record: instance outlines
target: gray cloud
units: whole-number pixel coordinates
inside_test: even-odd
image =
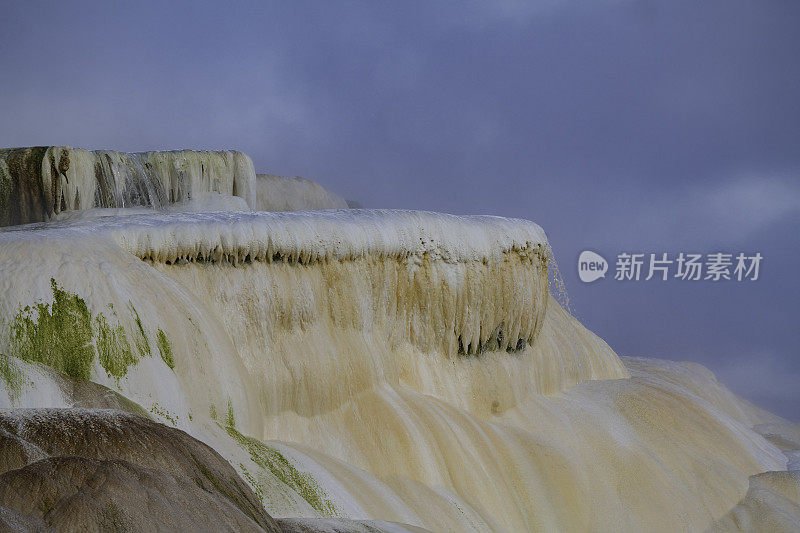
[[[705,250],[720,246],[741,246],[751,240],[753,236],[794,214],[800,213],[800,172],[784,172],[781,176],[747,173],[732,179],[687,184],[654,194],[642,187],[634,194],[647,199],[617,214],[613,211],[619,207],[616,203],[597,203],[590,218],[603,220],[607,223],[594,227],[586,239],[600,246],[609,246],[622,241],[647,248],[660,247],[666,242]]]

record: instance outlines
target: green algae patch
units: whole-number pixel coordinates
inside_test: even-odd
[[[129,306],[132,315],[133,315],[136,328],[134,342],[139,353],[143,356],[151,356],[151,351],[148,339],[143,326],[142,322],[138,313],[130,301]]]
[[[226,427],[233,429],[235,429],[236,425],[235,418],[232,401],[228,397],[227,405],[227,409],[225,418],[224,422]]]
[[[169,421],[171,425],[177,427],[179,417],[173,414],[165,408],[164,408],[156,401],[151,408],[149,412],[153,414]]]
[[[102,312],[93,316],[85,301],[76,294],[66,291],[51,277],[52,303],[40,301],[20,309],[10,324],[11,355],[26,361],[44,364],[74,379],[89,380],[96,355],[107,375],[117,381],[126,375],[129,367],[137,363],[139,358],[150,354],[149,344],[140,319],[134,308],[130,305],[138,329],[135,340],[136,352],[132,348],[124,328],[117,319],[113,305],[108,305],[114,320],[108,320]],[[3,364],[8,368],[10,363],[0,363],[0,378],[8,374],[13,379],[13,372],[3,370]]]
[[[126,336],[124,328],[120,325],[110,325],[102,314],[98,314],[95,318],[95,323],[97,334],[96,346],[101,366],[105,369],[109,376],[118,379],[126,374],[128,366],[135,364],[137,360],[132,351]]]
[[[175,364],[171,346],[166,335],[162,329],[158,328],[157,333],[157,345],[162,359],[170,369],[174,370]]]
[[[255,478],[247,469],[242,463],[239,463],[239,467],[241,472],[242,472],[243,476],[256,494],[259,499],[263,502],[265,499],[265,494],[263,488],[260,486]]]
[[[290,462],[285,457],[280,451],[256,439],[241,434],[234,428],[229,426],[225,428],[228,433],[250,456],[253,461],[262,468],[268,470],[285,484],[294,490],[316,510],[326,517],[337,517],[337,512],[333,503],[325,492],[311,475],[300,471]]]
[[[14,363],[13,358],[0,352],[0,376],[12,401],[20,395],[22,391],[25,376],[21,369]]]
[[[13,354],[21,359],[45,364],[71,377],[79,379],[89,379],[96,350],[93,345],[93,325],[92,316],[84,300],[76,295],[62,290],[52,278],[51,284],[54,300],[50,305],[42,302],[20,309],[11,324],[11,337]]]

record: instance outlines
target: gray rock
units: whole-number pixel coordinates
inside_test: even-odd
[[[264,510],[255,494],[217,452],[183,432],[123,411],[100,409],[15,409],[0,411],[0,504],[0,525],[8,529],[37,531],[48,527],[58,531],[280,531],[278,525]]]

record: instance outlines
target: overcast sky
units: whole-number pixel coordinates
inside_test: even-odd
[[[800,2],[790,0],[614,1],[537,2],[254,3],[154,2],[3,2],[0,21],[0,146],[59,145],[136,151],[181,148],[242,150],[251,155],[258,170],[310,178],[368,207],[414,208],[459,213],[484,213],[526,218],[543,225],[553,245],[576,315],[620,353],[701,362],[738,393],[783,416],[800,421],[800,237]],[[764,257],[758,282],[615,281],[612,275],[586,286],[577,279],[577,256],[584,248],[598,251],[613,263],[619,252],[760,252]]]

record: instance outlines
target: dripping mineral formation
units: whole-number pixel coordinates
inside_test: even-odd
[[[620,357],[572,317],[549,292],[552,257],[545,233],[533,222],[488,216],[462,217],[426,212],[346,209],[342,199],[306,181],[256,176],[250,158],[238,152],[163,152],[128,154],[51,147],[5,150],[0,157],[0,273],[0,399],[5,409],[0,415],[0,521],[16,529],[212,529],[310,531],[665,531],[796,530],[800,525],[800,429],[735,397],[708,371],[696,364]]]
[[[90,151],[68,147],[36,147],[32,148],[0,149],[0,226],[47,221],[63,215],[97,210],[147,208],[151,210],[171,209],[175,211],[261,210],[270,211],[347,208],[346,201],[310,180],[263,174],[256,176],[251,158],[237,151],[179,151],[128,153],[102,150]]]

